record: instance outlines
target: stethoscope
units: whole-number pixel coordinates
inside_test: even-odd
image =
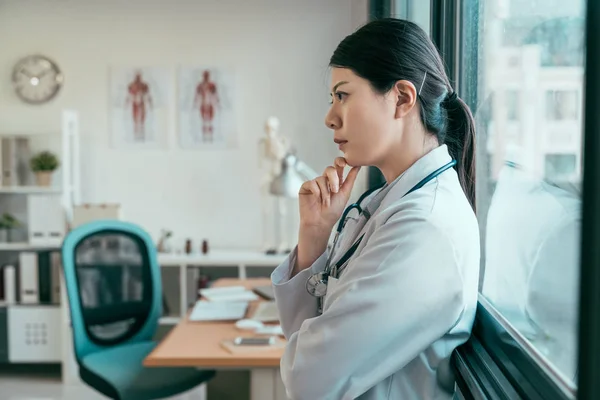
[[[327,292],[328,279],[330,276],[337,277],[339,273],[358,248],[364,236],[364,234],[357,240],[351,246],[333,266],[331,263],[332,257],[341,233],[349,217],[348,216],[352,210],[357,210],[360,218],[361,215],[365,217],[367,221],[371,216],[368,210],[362,208],[361,203],[374,192],[384,187],[386,184],[370,189],[361,195],[357,201],[346,208],[342,214],[337,226],[336,231],[330,253],[326,261],[324,271],[311,275],[307,281],[306,286],[308,293],[315,297],[320,298],[324,297]],[[411,188],[403,197],[421,188],[426,184],[457,164],[456,160],[453,160],[434,171]]]

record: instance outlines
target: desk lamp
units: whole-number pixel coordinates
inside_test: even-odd
[[[304,182],[315,178],[319,175],[307,165],[300,160],[292,153],[288,153],[282,158],[280,171],[271,182],[269,188],[270,193],[277,197],[277,210],[278,218],[276,225],[277,238],[280,242],[280,251],[286,254],[290,252],[289,238],[282,232],[288,232],[293,228],[297,229],[296,217],[297,211],[290,214],[290,218],[286,218],[288,214],[285,199],[298,199],[298,194],[301,187]],[[268,250],[267,254],[273,254],[278,251],[273,250]]]

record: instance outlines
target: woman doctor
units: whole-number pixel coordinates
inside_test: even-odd
[[[290,399],[322,400],[377,399],[450,399],[455,388],[449,361],[452,351],[469,338],[476,309],[480,250],[478,226],[474,212],[475,196],[475,151],[473,119],[468,107],[453,91],[436,48],[422,29],[409,21],[385,19],[369,23],[340,42],[332,57],[331,107],[325,121],[343,154],[315,180],[305,182],[300,191],[300,226],[298,246],[271,276],[283,331],[288,341],[281,363],[281,375]],[[342,215],[361,166],[376,166],[383,172],[386,182],[381,189],[365,195],[363,201],[346,215]],[[342,232],[332,248],[327,247],[333,227]],[[346,166],[352,167],[345,178],[343,173]]]

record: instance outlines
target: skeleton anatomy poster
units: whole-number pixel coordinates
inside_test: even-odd
[[[231,148],[236,146],[236,125],[234,105],[232,100],[234,94],[235,76],[233,72],[222,68],[200,67],[180,67],[178,77],[179,83],[178,122],[180,147],[190,149]]]
[[[113,147],[122,148],[161,148],[167,144],[168,116],[169,77],[167,69],[155,68],[110,68],[110,125],[112,133],[112,141]]]

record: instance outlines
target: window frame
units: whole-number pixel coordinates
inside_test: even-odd
[[[600,399],[600,381],[597,377],[600,371],[600,246],[596,246],[600,239],[600,197],[600,117],[597,109],[600,103],[600,40],[594,37],[592,29],[600,24],[600,3],[587,1],[586,13],[586,33],[584,87],[584,125],[583,220],[581,237],[579,351],[577,388],[570,385],[504,317],[480,294],[472,338],[455,352],[452,363],[457,377],[457,393],[461,399],[512,399],[516,391],[522,398],[559,399]],[[483,71],[478,71],[477,49],[481,35],[481,24],[468,23],[464,21],[475,21],[483,5],[481,0],[431,0],[431,15],[432,37],[444,60],[449,78],[455,82],[455,89],[476,114],[479,95],[477,80]],[[477,172],[479,176],[485,176],[486,147],[479,144],[477,154]],[[490,202],[478,193],[478,205]],[[485,138],[478,137],[478,143],[486,143]],[[484,260],[482,256],[482,282]],[[479,212],[478,218],[486,218]],[[486,233],[482,232],[483,244]]]
[[[396,9],[398,9],[398,5],[392,0],[369,0],[368,5],[368,20],[371,21],[378,19],[392,17]],[[367,185],[369,190],[379,187],[385,183],[385,178],[380,170],[376,167],[372,166],[368,168],[367,177]]]
[[[451,85],[456,91],[459,83],[460,57],[460,50],[458,44],[460,43],[461,33],[459,29],[461,12],[460,0],[431,0],[431,7],[430,12],[431,20],[430,24],[431,28],[431,38],[438,49],[446,68],[446,72]]]
[[[600,103],[600,40],[595,32],[600,21],[600,2],[588,0],[586,5],[584,74],[583,105],[584,112],[583,187],[580,286],[580,314],[578,345],[578,396],[582,399],[596,399],[600,398],[600,333],[600,245],[600,206],[600,156],[600,116],[597,111]]]

